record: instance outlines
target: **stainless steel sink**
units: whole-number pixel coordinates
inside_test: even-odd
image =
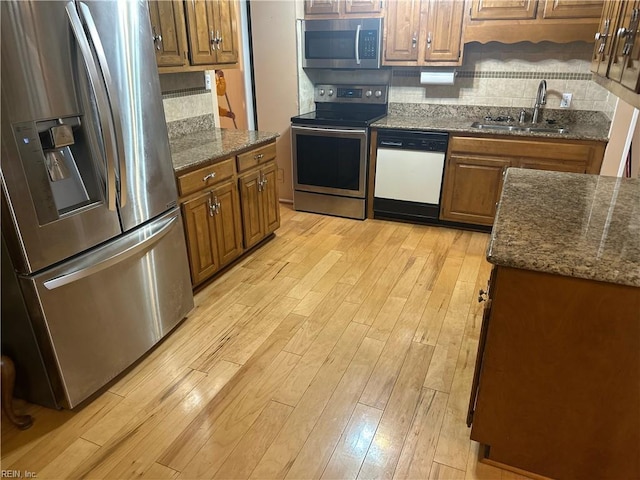
[[[559,134],[568,132],[567,128],[561,127],[539,126],[522,126],[516,125],[494,124],[487,124],[479,122],[473,122],[471,126],[473,128],[492,130],[521,132],[544,133],[555,133]]]

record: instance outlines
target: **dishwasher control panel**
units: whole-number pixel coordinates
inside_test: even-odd
[[[448,144],[448,134],[441,132],[413,132],[385,130],[378,131],[378,148],[385,148],[409,150],[415,150],[437,152],[446,152]]]

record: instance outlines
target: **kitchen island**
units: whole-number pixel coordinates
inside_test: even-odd
[[[638,478],[640,474],[640,324],[640,180],[521,169],[508,169],[486,258],[494,265],[488,290],[480,293],[485,306],[467,423],[472,425],[471,438],[485,445],[486,461],[553,478]]]
[[[169,126],[172,158],[184,222],[192,284],[195,287],[214,277],[217,273],[264,240],[270,237],[280,225],[279,199],[277,186],[276,133],[215,128],[209,118],[203,118],[188,125]]]

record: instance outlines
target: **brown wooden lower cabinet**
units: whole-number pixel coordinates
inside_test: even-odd
[[[440,219],[453,222],[492,226],[502,187],[502,179],[507,167],[515,167],[578,173],[599,173],[606,146],[606,142],[584,141],[571,141],[533,138],[517,139],[494,136],[490,138],[450,136],[444,176]]]
[[[269,162],[259,169],[255,169],[239,176],[240,196],[243,224],[244,244],[245,248],[250,248],[275,231],[280,226],[280,217],[277,186],[277,166],[275,162]]]
[[[468,418],[472,423],[471,438],[487,446],[489,460],[551,478],[628,479],[640,477],[640,288],[499,266],[494,268],[495,279],[489,293],[490,303],[483,322]]]
[[[192,199],[182,204],[182,209],[184,218],[192,280],[195,285],[208,278],[219,269],[239,256],[243,252],[241,225],[237,188],[233,182],[227,182]]]
[[[177,182],[181,200],[192,280],[194,287],[210,278],[217,272],[274,232],[280,225],[280,216],[277,183],[277,167],[274,142],[234,157],[228,158],[179,176]],[[240,175],[235,172],[244,170]]]

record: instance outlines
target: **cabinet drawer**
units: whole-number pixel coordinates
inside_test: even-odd
[[[178,187],[180,196],[184,196],[195,192],[229,178],[233,175],[234,171],[233,159],[230,158],[187,174],[178,177]]]
[[[592,145],[557,142],[546,140],[521,140],[463,137],[452,137],[450,141],[450,151],[457,152],[480,153],[484,155],[490,155],[516,157],[527,157],[584,161],[592,156]]]
[[[257,149],[241,154],[237,156],[238,164],[238,171],[243,171],[248,169],[265,163],[276,158],[276,143],[272,143]]]

